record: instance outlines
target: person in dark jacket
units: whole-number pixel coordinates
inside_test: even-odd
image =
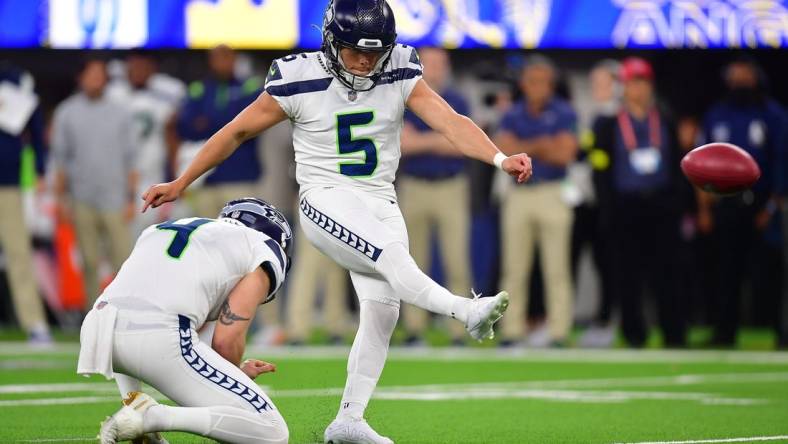
[[[621,75],[624,91],[622,108],[615,116],[597,118],[593,126],[597,148],[608,155],[606,168],[594,171],[602,221],[612,241],[614,290],[621,305],[621,323],[624,336],[630,346],[641,347],[645,345],[648,331],[644,317],[644,292],[648,286],[656,298],[660,323],[667,346],[679,347],[685,344],[684,312],[681,297],[675,289],[673,272],[679,237],[679,204],[674,197],[679,170],[679,153],[674,128],[666,113],[657,107],[653,85],[654,73],[650,64],[641,58],[628,58],[622,62]]]
[[[51,342],[42,302],[37,291],[33,271],[31,235],[23,217],[22,194],[20,180],[20,173],[23,149],[29,143],[34,148],[36,172],[40,178],[44,173],[45,155],[43,132],[43,119],[41,110],[34,108],[25,125],[18,133],[9,128],[0,127],[0,248],[5,256],[9,285],[16,317],[21,326],[28,334],[31,344],[45,344]],[[30,74],[10,64],[0,61],[0,82],[19,93],[34,97],[34,80]],[[3,103],[3,99],[0,95],[0,108],[13,105]]]
[[[762,174],[752,189],[734,196],[701,199],[700,219],[707,230],[712,230],[718,253],[720,276],[716,293],[712,346],[725,347],[734,346],[739,322],[739,305],[744,277],[752,273],[762,273],[766,267],[768,252],[765,233],[778,212],[781,169],[777,168],[778,160],[786,148],[786,128],[787,122],[785,110],[765,93],[763,76],[755,62],[751,58],[743,57],[735,60],[725,68],[724,78],[728,91],[727,96],[708,111],[703,124],[706,142],[727,142],[739,146],[750,154],[760,166]],[[777,277],[766,275],[759,279],[749,279],[757,284]],[[770,298],[777,295],[764,295],[762,291],[753,291],[753,295]]]
[[[203,142],[234,118],[240,111],[253,102],[262,91],[262,79],[256,76],[243,80],[235,76],[236,53],[230,48],[223,45],[212,49],[209,53],[210,78],[190,83],[188,90],[188,98],[178,113],[176,130],[180,139],[190,142]],[[258,138],[253,138],[246,141],[227,159],[206,176],[203,188],[194,191],[197,215],[203,217],[212,217],[222,209],[224,203],[238,196],[255,196],[254,189],[262,174],[262,168],[257,149]]]

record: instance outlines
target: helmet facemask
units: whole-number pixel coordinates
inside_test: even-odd
[[[323,52],[327,59],[329,71],[343,84],[349,88],[356,91],[367,91],[373,88],[383,72],[390,58],[394,45],[389,46],[380,50],[381,54],[372,70],[366,75],[362,75],[354,74],[346,68],[345,64],[340,52],[342,48],[349,48],[361,51],[370,51],[370,48],[363,48],[356,45],[340,42],[333,36],[331,32],[324,31],[324,39]]]

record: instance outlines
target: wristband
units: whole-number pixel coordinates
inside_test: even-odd
[[[497,168],[503,170],[502,165],[503,161],[507,158],[507,156],[501,152],[497,152],[493,159],[493,163]]]

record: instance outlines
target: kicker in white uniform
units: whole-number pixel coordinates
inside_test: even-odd
[[[454,112],[421,78],[421,66],[415,49],[397,43],[393,12],[384,0],[330,0],[323,24],[323,44],[320,52],[290,55],[272,63],[263,95],[207,141],[185,172],[173,182],[153,186],[144,195],[146,209],[176,199],[189,184],[232,153],[239,143],[288,118],[292,122],[298,181],[300,185],[300,218],[305,235],[317,248],[348,270],[361,303],[359,328],[348,358],[348,377],[337,417],[324,432],[325,443],[392,443],[391,439],[378,435],[362,417],[382,371],[402,301],[462,321],[471,336],[477,340],[493,337],[493,326],[508,305],[508,296],[504,291],[491,298],[469,298],[453,295],[420,271],[408,252],[407,230],[399,208],[393,183],[400,156],[400,133],[406,106],[466,155],[497,166],[522,182],[531,177],[530,159],[524,153],[506,157],[471,120]]]

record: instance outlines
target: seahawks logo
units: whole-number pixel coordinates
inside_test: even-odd
[[[283,229],[286,238],[290,238],[292,235],[292,231],[289,225],[284,217],[276,208],[272,207],[266,207],[264,216],[278,225]]]

